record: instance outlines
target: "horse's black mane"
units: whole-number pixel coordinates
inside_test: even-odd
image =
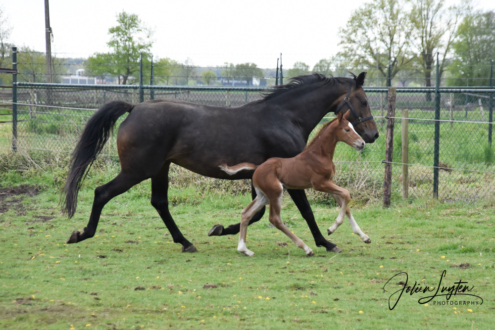
[[[317,73],[307,75],[303,75],[291,78],[288,84],[282,85],[272,87],[269,92],[263,94],[263,100],[270,100],[281,95],[300,87],[309,85],[317,83],[327,84],[332,85],[336,83],[341,84],[348,81],[352,78],[336,77],[326,77],[325,75]]]

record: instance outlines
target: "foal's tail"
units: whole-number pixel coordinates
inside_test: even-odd
[[[92,164],[104,146],[108,139],[118,118],[127,112],[131,112],[134,107],[134,105],[121,101],[113,101],[104,105],[90,118],[85,127],[78,143],[72,154],[70,164],[70,169],[63,191],[63,211],[67,213],[70,219],[74,215],[77,205],[77,196],[83,180],[87,174]]]
[[[259,166],[251,163],[241,163],[233,166],[229,166],[225,164],[220,165],[219,167],[225,172],[230,175],[233,175],[242,170],[247,170],[254,171]]]

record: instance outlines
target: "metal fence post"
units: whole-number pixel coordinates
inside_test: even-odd
[[[402,130],[402,171],[403,193],[403,199],[408,199],[408,189],[409,185],[408,170],[408,147],[409,143],[408,134],[408,110],[404,109],[402,112],[402,118],[401,122]]]
[[[282,52],[280,55],[280,85],[283,85],[283,72],[282,57]]]
[[[492,136],[493,108],[493,93],[490,93],[489,106],[489,118],[488,137],[488,141],[491,148],[492,142]],[[493,68],[494,62],[495,61],[491,60],[491,64],[490,81],[490,87],[492,90],[494,86],[493,83]]]
[[[14,152],[18,151],[17,150],[17,120],[18,122],[17,113],[17,72],[16,74],[17,68],[17,47],[12,47],[12,67],[14,71],[12,78],[12,137],[13,135],[12,143],[12,147]]]
[[[433,182],[433,197],[437,199],[438,197],[439,172],[439,154],[440,132],[440,99],[439,86],[440,82],[439,71],[439,52],[437,52],[436,82],[435,93],[435,121],[434,126],[435,124],[434,141],[434,162],[433,167],[434,165]]]
[[[150,81],[150,85],[153,86],[154,82],[154,70],[153,55],[151,58],[151,66]],[[150,90],[150,100],[154,100],[154,90],[152,87]]]
[[[383,203],[384,207],[390,207],[391,201],[391,194],[392,172],[393,150],[394,121],[395,116],[396,94],[396,88],[390,87],[388,89],[388,104],[387,119],[386,142],[385,167],[384,184],[384,188]]]
[[[276,73],[276,79],[275,83],[276,87],[278,85],[279,75],[279,58],[277,58],[277,62]]]
[[[140,62],[139,81],[139,101],[140,103],[144,102],[144,98],[143,81],[143,58],[142,60],[143,55],[141,51],[140,56]]]

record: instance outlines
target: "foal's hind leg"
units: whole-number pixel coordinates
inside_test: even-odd
[[[108,183],[95,189],[95,195],[90,218],[88,224],[82,232],[74,230],[67,242],[68,243],[76,243],[92,237],[95,235],[102,209],[111,199],[129,190],[131,187],[145,179],[143,178],[127,175],[121,172],[118,176]]]
[[[268,201],[268,200],[265,196],[261,191],[257,191],[258,193],[256,198],[245,208],[243,210],[241,214],[240,232],[238,246],[238,251],[248,256],[254,255],[254,253],[247,248],[246,244],[247,228],[252,218],[260,209],[264,208]]]
[[[278,196],[269,196],[270,201],[270,205],[269,218],[270,222],[278,229],[285,233],[298,247],[302,249],[306,252],[307,256],[313,256],[314,254],[311,248],[310,248],[299,238],[283,224],[280,216],[282,196],[282,189]]]
[[[165,164],[158,174],[152,178],[151,182],[152,188],[151,204],[153,205],[162,219],[172,236],[174,243],[178,243],[182,244],[182,252],[197,252],[197,250],[192,243],[185,238],[175,223],[169,211],[168,202],[168,184],[169,186],[168,176],[169,164]]]

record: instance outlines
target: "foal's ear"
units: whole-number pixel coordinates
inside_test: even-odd
[[[356,83],[356,87],[360,87],[364,85],[364,82],[367,72],[361,72],[357,77],[357,79],[355,76]]]
[[[340,111],[337,116],[337,121],[338,119],[339,125],[341,123],[345,113],[343,112],[345,111]]]

